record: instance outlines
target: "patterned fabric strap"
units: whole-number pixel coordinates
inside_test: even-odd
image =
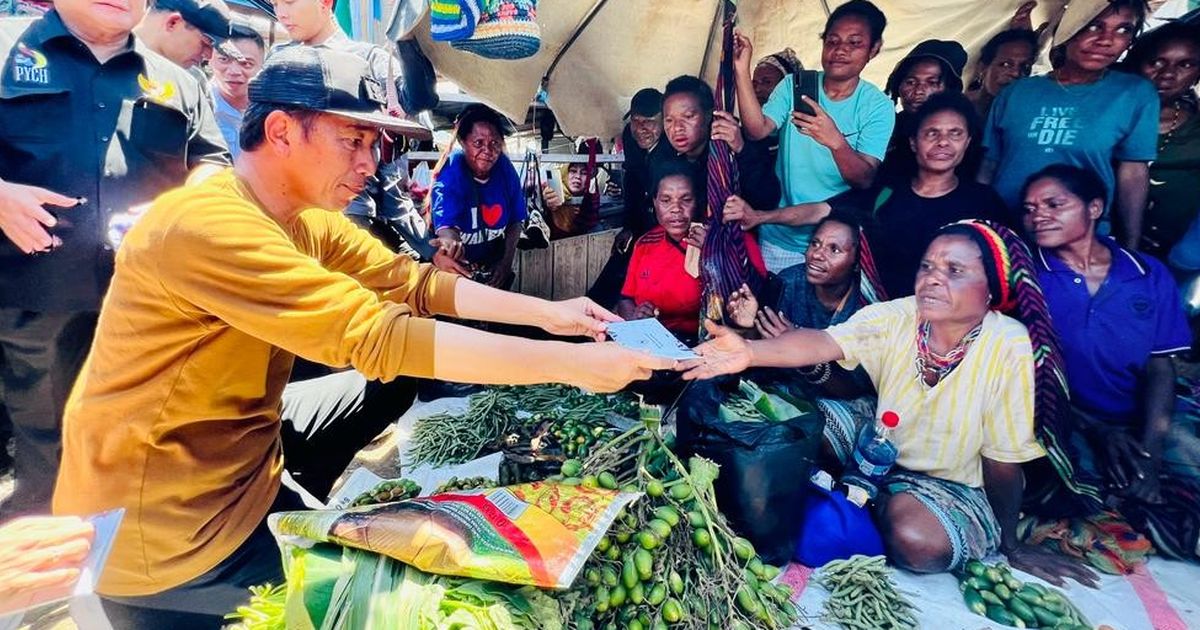
[[[985,221],[966,221],[962,223],[986,230],[990,239],[1000,243],[1002,265],[1009,269],[1002,281],[1007,286],[1001,310],[1021,321],[1026,326],[1031,342],[1035,373],[1035,432],[1064,487],[1072,492],[1078,504],[1076,511],[1082,514],[1098,513],[1104,506],[1099,488],[1079,479],[1067,446],[1072,429],[1068,389],[1062,352],[1043,293],[1037,278],[1031,253],[1025,243],[1011,230],[997,223]]]
[[[727,298],[745,282],[756,293],[760,287],[762,278],[752,269],[746,249],[744,233],[740,225],[725,223],[723,216],[723,207],[730,195],[738,193],[739,177],[738,167],[728,143],[722,141],[711,141],[709,145],[707,168],[707,186],[708,230],[701,254],[701,276],[705,307],[710,310],[718,304],[723,306]],[[716,93],[716,110],[732,109],[733,100],[727,87],[732,87],[732,51],[734,16],[729,14],[724,24],[721,68]]]

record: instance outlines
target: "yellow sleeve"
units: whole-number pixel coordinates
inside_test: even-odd
[[[442,272],[429,264],[418,264],[406,256],[395,254],[367,231],[352,222],[340,213],[321,209],[311,209],[299,216],[307,233],[305,237],[312,239],[312,248],[317,251],[324,267],[350,276],[363,286],[375,292],[384,300],[406,304],[417,314],[422,316],[439,315],[457,316],[454,305],[454,285],[460,276]],[[432,285],[434,290],[427,292],[416,292],[414,287]]]
[[[997,366],[1004,366],[997,370],[990,398],[994,402],[985,406],[983,422],[982,456],[995,461],[1009,463],[1022,463],[1036,459],[1046,454],[1035,438],[1034,391],[1034,367],[1031,343],[1027,335],[1023,333],[1002,338],[1001,344],[992,355]]]
[[[333,366],[352,366],[369,378],[389,380],[401,374],[426,377],[433,376],[434,321],[413,317],[414,307],[387,301],[346,274],[326,269],[317,258],[300,250],[281,227],[247,202],[204,200],[179,213],[177,220],[162,231],[162,251],[168,253],[158,261],[158,281],[180,302],[178,306],[202,321],[217,320],[306,359]],[[397,265],[397,277],[404,281],[409,301],[427,306],[447,299],[438,292],[453,289],[452,284],[440,282],[439,275]]]
[[[907,320],[904,299],[865,306],[844,322],[825,329],[842,350],[844,357],[838,364],[849,371],[862,366],[874,383],[879,383],[884,364],[894,344],[899,343],[895,336],[904,329]]]

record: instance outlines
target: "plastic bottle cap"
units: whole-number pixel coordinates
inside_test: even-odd
[[[900,423],[900,419],[897,413],[889,410],[884,412],[881,417],[881,421],[884,426],[890,429],[894,429]]]

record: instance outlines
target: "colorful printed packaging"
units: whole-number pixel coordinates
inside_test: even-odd
[[[274,534],[283,538],[296,537],[315,542],[329,542],[383,554],[427,572],[549,588],[567,589],[622,509],[641,494],[541,482],[506,487],[444,494],[393,503],[340,510],[284,512],[272,515],[268,521]]]

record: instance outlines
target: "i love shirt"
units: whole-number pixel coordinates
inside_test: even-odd
[[[505,231],[512,223],[525,221],[528,215],[526,201],[516,169],[507,156],[502,155],[485,181],[476,179],[467,166],[465,157],[461,151],[456,151],[450,157],[437,177],[431,192],[434,230],[451,227],[460,231],[468,262],[482,264],[492,264],[503,254],[503,239]]]

